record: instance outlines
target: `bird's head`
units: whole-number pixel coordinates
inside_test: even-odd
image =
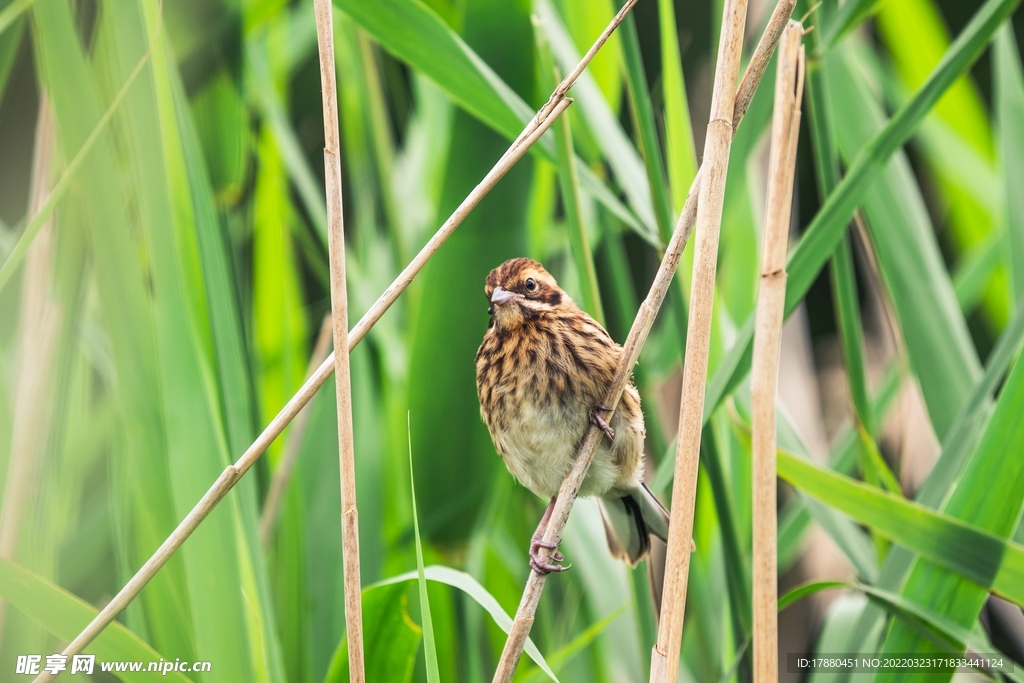
[[[491,271],[486,279],[485,294],[489,303],[488,312],[491,316],[493,325],[501,329],[511,329],[519,326],[528,320],[536,319],[548,312],[573,305],[572,300],[561,290],[553,277],[536,261],[526,258],[517,258],[507,261]]]

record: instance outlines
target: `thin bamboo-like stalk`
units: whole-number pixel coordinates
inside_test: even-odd
[[[612,408],[612,415],[668,290],[697,217],[698,190],[703,174],[703,168],[695,178],[648,295],[641,304],[623,347],[623,352],[609,391],[603,403]],[[750,103],[795,5],[796,0],[779,0],[746,70],[743,80],[735,96],[735,105],[732,109],[730,133],[734,134]],[[533,622],[547,576],[531,571],[492,682],[507,683],[511,681]],[[562,484],[544,536],[545,541],[559,543],[575,499],[603,433],[593,425],[588,431],[575,457],[573,467]]]
[[[734,131],[733,117],[736,107],[736,82],[741,55],[747,5],[746,0],[727,0],[724,7],[711,111],[704,151],[704,163],[699,192],[699,208],[691,291],[691,304],[686,345],[665,580],[658,639],[652,653],[650,682],[661,683],[676,679],[684,617],[703,415],[719,239],[729,158]]]
[[[776,397],[786,281],[785,267],[787,252],[799,131],[804,67],[803,26],[792,20],[784,31],[780,45],[776,84],[760,288],[758,296],[751,382],[752,408],[753,510],[753,643],[754,683],[775,683],[778,679],[778,641],[776,453]]]
[[[262,546],[267,549],[278,520],[286,491],[300,451],[301,443],[309,421],[310,411],[304,407],[293,420],[280,463],[275,472],[261,514],[259,526],[259,535]],[[312,351],[306,374],[307,379],[313,375],[327,353],[333,337],[332,316],[326,315]]]
[[[349,680],[353,683],[363,683],[365,678],[358,529],[350,366],[348,348],[348,306],[345,261],[345,244],[342,193],[341,160],[332,7],[330,0],[314,0],[321,79],[325,144],[324,155],[331,299],[338,424],[344,602],[349,661]]]
[[[0,520],[0,558],[14,561],[25,509],[36,487],[42,457],[45,453],[46,436],[50,431],[53,358],[60,322],[60,309],[51,295],[54,250],[52,216],[44,221],[36,238],[27,250],[19,311],[17,381],[15,393],[15,417],[11,435],[10,452]],[[32,217],[38,215],[50,194],[52,161],[54,152],[54,123],[48,98],[44,95],[40,101],[34,144],[29,206]],[[0,642],[6,622],[7,601],[0,599]]]
[[[79,654],[136,596],[210,513],[309,401],[335,370],[333,352],[312,374],[235,463],[227,467],[171,534],[146,562],[75,639],[61,653],[67,656]],[[350,331],[348,337],[348,352],[356,346],[408,286],[423,267],[481,200],[542,136],[573,101],[566,93],[637,0],[631,0],[618,13],[577,65],[561,83],[546,103],[491,169]],[[55,677],[44,671],[33,683],[45,683]]]

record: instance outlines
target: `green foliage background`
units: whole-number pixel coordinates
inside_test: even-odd
[[[0,679],[9,676],[18,654],[57,652],[128,579],[302,383],[329,302],[319,80],[312,4],[282,0],[0,0],[0,548],[11,546],[0,562]],[[1017,360],[1024,334],[1024,99],[1017,0],[827,0],[807,11],[808,72],[787,311],[805,302],[815,343],[836,339],[842,350],[852,422],[834,438],[826,466],[814,462],[790,415],[780,412],[780,475],[791,487],[780,499],[780,574],[796,577],[815,526],[832,538],[850,569],[851,590],[805,631],[804,652],[961,652],[966,645],[1024,659],[1024,631],[988,617],[988,594],[1024,605],[1024,366]],[[576,99],[566,116],[491,192],[351,355],[368,681],[432,680],[432,647],[440,681],[488,680],[527,574],[527,540],[545,505],[505,473],[478,415],[472,359],[486,324],[485,273],[508,257],[527,255],[543,261],[567,291],[623,341],[698,166],[722,1],[642,0],[569,94]],[[492,165],[619,7],[613,0],[335,0],[351,320],[353,325]],[[107,632],[85,650],[105,660],[210,660],[212,672],[186,675],[195,681],[347,681],[341,574],[336,412],[332,379],[311,402],[305,429],[289,429]],[[683,681],[750,679],[749,345],[757,288],[773,67],[732,146],[720,261],[682,670]],[[517,680],[645,681],[654,624],[642,566],[632,572],[609,557],[593,502],[578,503],[563,544],[574,570],[549,582]],[[674,450],[673,383],[681,371],[690,253],[635,371],[645,405],[652,486],[668,500]],[[942,453],[915,491],[899,485],[904,454],[878,445],[902,387],[917,385]],[[878,291],[901,340],[893,357],[869,376],[867,305]],[[257,531],[268,488],[290,447],[300,454],[272,538],[264,548]],[[45,107],[53,153],[38,157],[48,187],[42,214],[29,208],[36,120]],[[771,7],[752,1],[747,58]],[[419,546],[428,589],[413,590]],[[43,266],[41,280],[27,274],[33,257]],[[421,544],[414,533],[413,478]],[[865,230],[849,229],[855,208]]]

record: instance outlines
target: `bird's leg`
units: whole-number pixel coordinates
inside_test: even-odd
[[[591,412],[591,421],[602,430],[610,442],[614,443],[614,431],[605,419],[600,415],[600,411],[611,412],[611,408],[603,404],[598,404]]]
[[[557,551],[558,543],[545,541],[543,537],[558,497],[552,497],[537,527],[531,540],[530,551],[530,567],[539,574],[544,575],[554,572],[560,572],[568,570],[571,565],[564,565],[554,564],[554,562],[561,562],[564,558],[562,554]],[[553,551],[549,556],[550,562],[541,557],[540,552],[541,547]]]

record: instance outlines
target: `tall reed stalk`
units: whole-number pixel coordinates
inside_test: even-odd
[[[762,261],[761,283],[758,297],[751,383],[752,403],[753,513],[753,655],[755,683],[775,683],[778,679],[778,594],[776,468],[776,399],[786,280],[785,268],[791,215],[804,69],[803,26],[792,20],[785,30],[780,45],[776,84]]]
[[[341,496],[341,520],[345,614],[349,661],[349,678],[354,683],[362,683],[365,679],[360,571],[351,383],[348,335],[348,298],[346,280],[344,220],[342,196],[341,158],[332,7],[330,0],[314,0],[321,81],[325,145],[324,154],[331,300],[339,443],[339,461]]]
[[[719,239],[730,150],[733,137],[736,83],[741,55],[747,5],[746,0],[727,0],[724,8],[711,111],[704,152],[704,164],[700,184],[693,272],[681,401],[666,571],[658,638],[652,654],[651,683],[661,683],[676,678],[682,634],[693,525],[712,316]]]

